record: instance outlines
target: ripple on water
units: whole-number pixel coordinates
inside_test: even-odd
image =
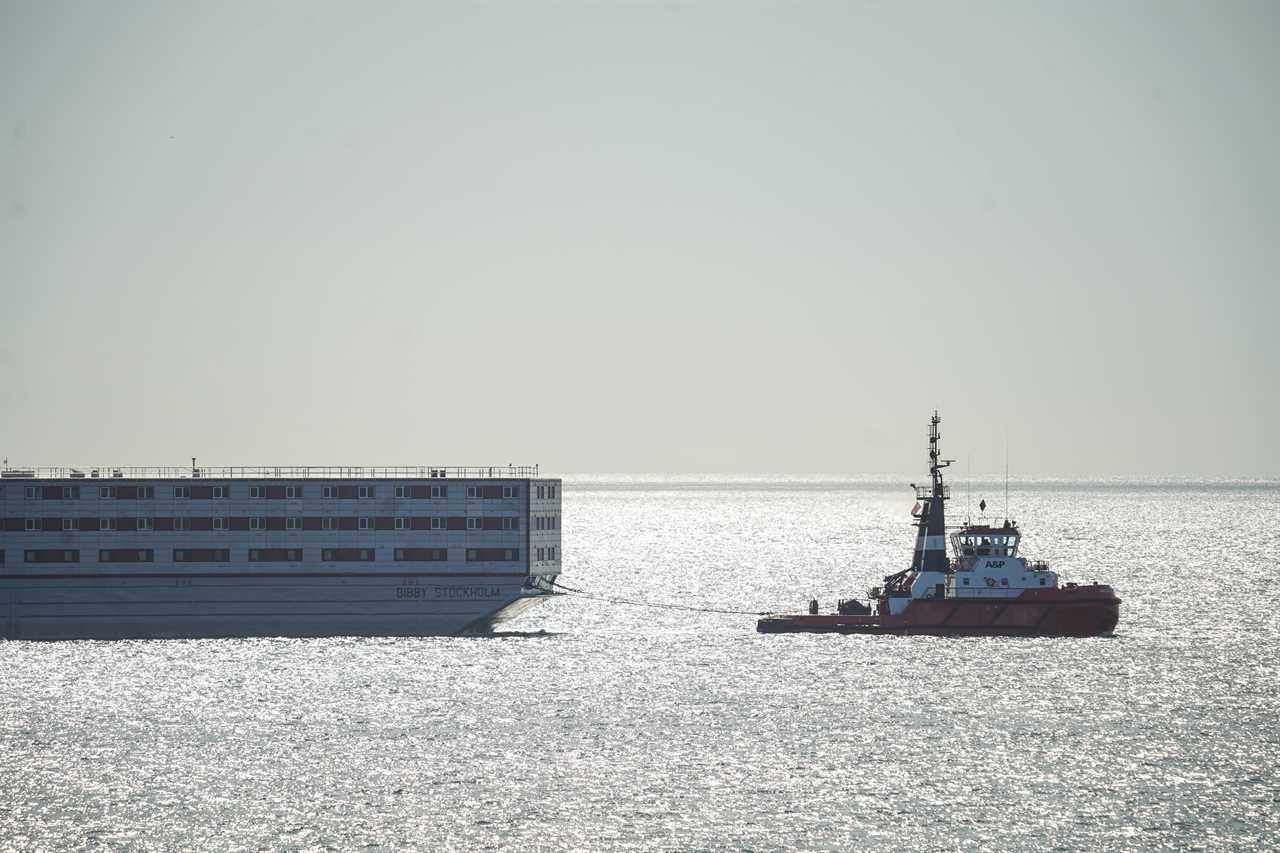
[[[1162,487],[1051,484],[1025,487],[1016,496],[1029,550],[1079,580],[1110,580],[1125,599],[1117,637],[1091,640],[940,639],[756,635],[753,619],[623,607],[585,599],[556,598],[521,617],[512,628],[549,634],[488,639],[316,640],[0,644],[0,848],[109,847],[229,849],[251,847],[661,848],[956,848],[1275,847],[1278,836],[1277,620],[1269,560],[1280,538],[1255,520],[1280,516],[1280,489],[1265,485],[1166,484]],[[875,483],[782,480],[745,490],[703,482],[565,488],[566,579],[591,591],[754,610],[859,592],[901,566],[911,546],[900,494]]]

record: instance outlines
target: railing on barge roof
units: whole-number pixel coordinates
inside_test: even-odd
[[[0,471],[0,478],[7,479],[259,479],[422,479],[445,478],[471,479],[539,477],[539,465],[503,466],[267,466],[193,467],[189,466],[109,467],[64,467],[6,468]]]

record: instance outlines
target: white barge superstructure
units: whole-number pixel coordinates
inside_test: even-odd
[[[347,468],[341,467],[199,468],[187,468],[0,469],[0,638],[30,640],[287,636],[433,636],[486,630],[548,594],[561,566],[561,480],[540,477],[536,466]]]

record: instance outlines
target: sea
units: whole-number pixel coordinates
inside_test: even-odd
[[[754,612],[803,610],[813,597],[826,610],[908,565],[913,539],[908,477],[590,477],[567,478],[563,490],[563,583],[587,593],[549,599],[485,638],[0,643],[0,850],[1273,850],[1280,846],[1280,580],[1280,481],[1024,481],[957,484],[947,511],[954,523],[985,499],[988,514],[1013,517],[1024,531],[1023,554],[1047,561],[1069,581],[1112,583],[1122,599],[1120,624],[1111,638],[1063,639],[760,635]]]

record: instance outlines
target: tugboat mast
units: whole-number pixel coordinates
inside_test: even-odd
[[[921,511],[917,523],[917,536],[911,567],[911,572],[949,572],[949,564],[946,553],[945,513],[944,503],[949,497],[949,488],[943,482],[942,468],[948,467],[955,460],[943,460],[939,458],[938,443],[940,438],[939,425],[941,420],[936,410],[930,422],[929,439],[929,452],[931,484],[927,486],[915,486],[917,499],[921,504]]]

